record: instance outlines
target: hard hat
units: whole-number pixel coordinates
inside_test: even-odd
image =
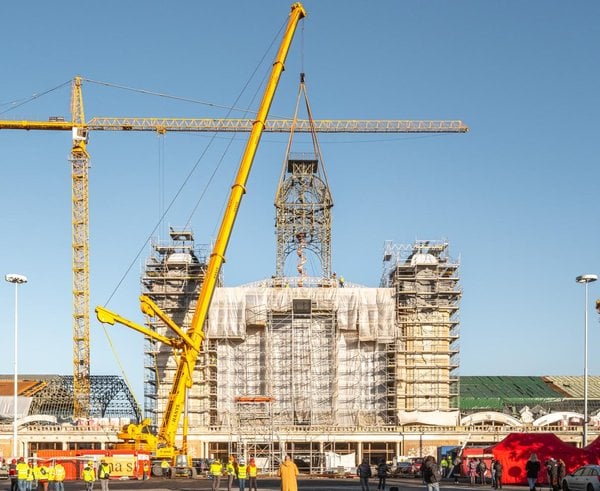
[[[88,464],[90,465],[93,465],[94,463],[94,462],[90,460],[89,462],[88,460]]]
[[[245,465],[245,460],[242,456],[242,458],[240,458],[239,463],[243,465],[244,463]]]

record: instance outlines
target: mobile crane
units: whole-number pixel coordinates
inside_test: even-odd
[[[173,347],[178,361],[178,365],[160,428],[156,437],[150,433],[147,419],[138,425],[130,425],[118,435],[127,444],[153,452],[157,458],[170,458],[175,468],[180,467],[183,461],[189,460],[187,453],[187,421],[183,421],[184,435],[182,448],[176,448],[176,436],[182,414],[184,410],[187,389],[192,386],[192,376],[203,340],[205,336],[204,325],[221,267],[225,259],[225,254],[246,184],[271,105],[296,28],[300,20],[307,15],[302,3],[293,3],[288,21],[261,103],[243,154],[235,181],[231,189],[228,201],[210,258],[193,317],[189,328],[186,333],[178,326],[155,304],[146,295],[140,298],[142,312],[151,317],[158,316],[175,334],[176,338],[162,336],[143,326],[134,323],[100,306],[96,307],[97,316],[100,322],[111,324],[117,322]]]

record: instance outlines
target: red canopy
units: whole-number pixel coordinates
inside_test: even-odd
[[[588,453],[590,457],[593,461],[595,463],[600,462],[600,436],[593,441],[584,448]]]
[[[581,449],[565,443],[552,433],[511,433],[503,440],[494,446],[486,448],[486,452],[491,453],[502,463],[503,469],[502,481],[507,484],[522,484],[527,482],[525,467],[527,461],[532,453],[536,453],[538,459],[541,463],[541,469],[538,479],[539,483],[547,483],[547,478],[544,463],[550,458],[565,460],[567,473],[574,471],[577,467],[589,463],[596,463],[596,459],[585,449]]]

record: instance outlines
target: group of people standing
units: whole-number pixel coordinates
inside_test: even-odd
[[[249,486],[249,490],[257,491],[257,480],[258,470],[254,458],[250,458],[248,465],[242,456],[239,460],[235,460],[234,456],[230,456],[224,467],[220,460],[216,459],[210,466],[209,473],[213,481],[212,486],[213,491],[220,489],[220,481],[222,476],[227,476],[227,490],[232,491],[234,479],[237,479],[238,485],[240,491],[245,491],[247,480]]]
[[[357,468],[357,474],[359,478],[361,486],[361,491],[369,491],[369,480],[372,476],[372,470],[367,458],[365,458]],[[378,478],[378,482],[377,491],[385,491],[386,479],[390,469],[383,458],[379,460],[377,467],[376,474]]]
[[[566,474],[566,465],[563,459],[555,459],[551,457],[545,463],[548,483],[550,488],[555,491],[561,490],[561,483]],[[541,462],[539,461],[536,453],[532,453],[527,462],[525,467],[529,488],[530,491],[537,491],[536,485],[541,469]]]
[[[66,473],[64,467],[60,462],[46,464],[41,462],[35,461],[31,464],[26,461],[22,456],[18,460],[13,458],[8,467],[9,476],[11,483],[10,491],[64,491],[64,481]]]
[[[461,474],[460,468],[462,461],[460,457],[456,457],[450,467],[450,461],[446,459],[446,463],[444,466],[443,461],[438,465],[434,456],[429,456],[424,459],[422,466],[423,481],[427,484],[428,491],[439,491],[439,484],[443,477],[454,478],[454,482],[458,484],[458,478]],[[470,479],[470,485],[486,483],[485,478],[488,468],[485,460],[474,458],[467,461],[467,473]],[[503,468],[502,464],[499,460],[491,459],[490,466],[491,484],[494,489],[502,489],[502,480]]]
[[[469,482],[471,486],[479,484],[484,485],[486,484],[486,475],[488,470],[490,471],[491,485],[494,489],[502,489],[503,465],[499,460],[492,458],[489,463],[489,467],[484,459],[472,458],[467,462],[467,474],[469,478]]]
[[[222,475],[227,477],[227,491],[232,491],[234,480],[237,479],[238,483],[239,491],[245,491],[247,482],[249,491],[257,491],[257,483],[258,469],[254,458],[250,458],[248,465],[242,456],[238,461],[234,456],[230,456],[224,467],[219,459],[214,460],[209,469],[209,474],[212,479],[212,491],[220,490],[220,483]],[[297,478],[299,471],[296,465],[291,459],[289,455],[286,455],[279,468],[278,475],[281,479],[281,491],[297,491]]]
[[[62,463],[58,461],[44,462],[36,460],[30,463],[22,457],[18,459],[13,459],[8,466],[9,477],[11,482],[10,491],[64,491],[64,483],[66,475],[65,469]],[[96,471],[93,461],[89,461],[82,469],[82,477],[86,491],[92,491],[94,482],[96,481]],[[98,478],[100,481],[102,491],[108,491],[108,484],[110,476],[110,465],[103,458],[98,467]]]

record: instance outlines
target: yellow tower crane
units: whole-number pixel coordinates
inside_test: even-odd
[[[71,101],[71,121],[64,121],[51,118],[47,121],[13,120],[0,120],[0,129],[72,131],[72,146],[70,156],[72,172],[72,271],[73,305],[73,395],[74,417],[89,417],[90,399],[90,340],[89,247],[89,200],[88,187],[89,155],[86,149],[90,131],[150,131],[162,134],[168,132],[252,132],[257,121],[246,119],[140,118],[136,117],[95,117],[86,122],[84,114],[81,77],[77,75],[72,82]],[[295,132],[308,133],[314,131],[325,133],[466,133],[469,129],[461,120],[312,120],[312,126],[309,120],[271,119],[264,123],[264,132],[287,133],[293,128]]]

